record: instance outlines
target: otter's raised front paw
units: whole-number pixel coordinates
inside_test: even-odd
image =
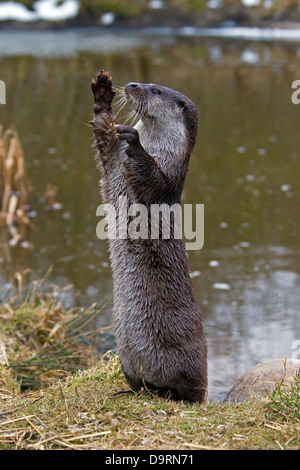
[[[108,111],[111,112],[111,107],[112,101],[115,95],[115,91],[113,89],[112,82],[111,78],[107,72],[101,71],[98,75],[96,81],[92,80],[91,87],[94,97],[95,102],[94,107],[94,113],[98,114],[104,111]]]
[[[117,134],[120,140],[125,140],[129,145],[129,146],[126,150],[126,152],[130,157],[133,149],[137,150],[142,148],[140,142],[139,135],[137,130],[129,126],[119,124],[115,126]]]

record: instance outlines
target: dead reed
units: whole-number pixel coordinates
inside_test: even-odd
[[[18,133],[14,126],[4,131],[0,124],[0,227],[7,227],[11,236],[10,245],[15,245],[23,238],[27,227],[32,224],[26,214],[31,207],[32,197],[32,188],[26,172],[24,152],[20,140]]]

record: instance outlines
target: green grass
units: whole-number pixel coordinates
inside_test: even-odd
[[[271,418],[282,419],[282,421],[291,422],[300,422],[300,376],[295,377],[290,386],[286,386],[282,383],[278,384],[271,395],[269,400],[266,406],[267,411],[267,415]]]

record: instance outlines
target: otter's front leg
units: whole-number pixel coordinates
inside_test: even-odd
[[[127,155],[130,157],[138,156],[141,152],[145,152],[146,153],[142,146],[141,145],[138,132],[135,128],[125,125],[118,124],[115,126],[117,133],[117,134],[120,140],[122,140],[126,141],[129,145],[126,150]]]
[[[125,177],[133,192],[136,202],[149,206],[151,204],[159,204],[163,203],[172,204],[177,201],[176,183],[169,177],[162,170],[156,162],[154,158],[145,151],[140,142],[139,135],[137,130],[129,126],[117,124],[115,126],[118,138],[122,141],[125,141],[129,144],[125,151],[129,158],[123,163],[125,168]]]
[[[94,119],[90,122],[93,128],[95,143],[96,148],[97,146],[98,152],[96,158],[100,163],[104,171],[107,171],[107,166],[112,159],[112,157],[115,153],[115,147],[119,146],[115,128],[116,120],[112,112],[112,101],[115,95],[115,92],[112,85],[112,81],[107,72],[102,71],[98,75],[96,81],[92,80],[91,87],[94,97]]]
[[[97,115],[104,112],[108,112],[112,115],[112,111],[111,104],[112,106],[112,101],[116,93],[113,89],[111,76],[109,76],[107,72],[101,71],[98,75],[96,81],[92,80],[91,87],[94,97],[94,111],[95,115]]]

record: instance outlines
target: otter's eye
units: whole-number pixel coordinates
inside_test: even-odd
[[[157,88],[153,88],[152,90],[151,88],[151,92],[154,94],[160,94],[160,92]]]

